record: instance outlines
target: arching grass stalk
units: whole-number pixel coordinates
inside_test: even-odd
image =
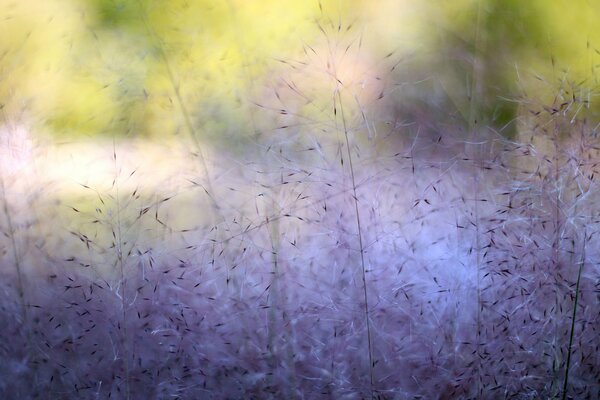
[[[183,117],[185,126],[194,147],[196,156],[199,160],[202,171],[204,174],[204,186],[200,185],[204,190],[209,198],[209,202],[212,207],[214,212],[210,214],[215,233],[215,239],[212,245],[212,257],[215,258],[216,250],[216,246],[220,232],[217,225],[226,219],[216,198],[216,194],[213,188],[209,170],[202,149],[197,133],[180,90],[180,85],[177,80],[161,39],[152,27],[148,20],[144,6],[141,0],[138,0],[139,7],[142,21],[148,34],[155,42],[162,61],[165,67],[169,81],[173,89],[175,96]]]
[[[575,327],[579,294],[579,290],[582,272],[586,261],[586,243],[588,239],[586,230],[584,233],[584,239],[583,244],[581,261],[579,266],[577,279],[576,284],[572,317],[571,325],[570,330],[570,334],[569,343],[567,351],[567,357],[565,371],[565,375],[562,394],[562,400],[567,400],[567,392],[569,373],[571,358]]]
[[[175,97],[181,111],[186,129],[195,148],[196,154],[200,161],[205,177],[206,191],[214,208],[219,215],[220,213],[220,208],[215,198],[207,164],[203,154],[201,145],[195,128],[186,105],[181,94],[180,85],[176,79],[173,68],[164,48],[163,42],[154,30],[148,20],[142,1],[138,0],[141,18],[147,33],[156,44],[160,57],[165,67],[169,81],[173,89]]]

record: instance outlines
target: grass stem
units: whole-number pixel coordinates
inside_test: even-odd
[[[364,254],[365,252],[363,241],[363,233],[361,222],[357,191],[357,187],[353,162],[348,131],[341,94],[340,90],[337,90],[337,94],[340,110],[349,165],[352,185],[354,208],[358,233],[360,256],[362,277],[365,317],[367,334],[369,367],[370,387],[371,397],[374,398],[374,365],[372,339],[368,294],[366,274],[366,266]]]
[[[588,239],[586,231],[584,237],[582,252],[582,258],[579,264],[578,274],[576,284],[571,324],[570,331],[569,342],[567,352],[567,356],[564,381],[562,393],[562,400],[567,400],[567,393],[569,374],[574,336],[577,311],[579,295],[579,291],[581,279],[582,272],[586,261],[586,243]]]
[[[6,221],[8,230],[8,235],[11,245],[14,263],[17,275],[17,287],[22,315],[23,320],[22,323],[24,326],[27,322],[27,307],[25,299],[24,276],[23,278],[22,264],[17,242],[14,224],[9,207],[4,178],[0,170],[0,186],[3,202],[3,210],[6,217]]]

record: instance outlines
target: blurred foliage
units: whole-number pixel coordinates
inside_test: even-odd
[[[274,64],[279,60],[298,59],[307,46],[318,49],[326,42],[333,47],[345,32],[325,36],[316,23],[326,21],[355,25],[352,31],[364,41],[362,52],[364,59],[376,59],[393,49],[398,60],[410,52],[414,57],[394,70],[397,80],[419,82],[384,99],[403,118],[414,119],[416,114],[444,124],[440,115],[448,115],[452,121],[460,120],[467,126],[486,123],[510,136],[518,109],[517,98],[530,90],[535,74],[559,81],[566,67],[572,79],[596,86],[600,33],[595,27],[600,15],[600,4],[588,1],[499,0],[407,1],[334,1],[151,0],[0,0],[1,21],[0,31],[0,98],[5,118],[33,121],[33,125],[59,136],[74,137],[95,135],[156,136],[183,134],[190,126],[197,137],[213,142],[240,143],[261,128],[255,117],[253,102],[272,94],[265,89],[273,79]]]
[[[521,1],[517,0],[455,0],[457,1],[426,2],[419,16],[427,27],[424,31],[422,57],[403,79],[417,76],[424,81],[404,98],[396,100],[403,118],[428,106],[427,114],[437,123],[434,129],[439,129],[441,124],[456,124],[461,121],[465,130],[478,126],[488,126],[511,137],[514,133],[523,98],[552,103],[547,91],[537,91],[540,81],[553,88],[555,93],[565,79],[581,83],[588,89],[597,89],[600,57],[600,32],[595,27],[600,15],[600,3],[581,1],[571,2],[560,0],[551,2],[540,0]],[[600,108],[592,103],[596,116]]]
[[[573,85],[565,81],[573,82],[585,91],[598,91],[598,68],[600,64],[600,32],[595,28],[600,16],[600,3],[587,1],[495,0],[457,0],[453,1],[421,1],[418,11],[407,14],[408,19],[421,21],[413,31],[420,32],[416,45],[405,47],[418,55],[395,71],[397,80],[405,83],[400,94],[390,101],[395,119],[403,122],[418,121],[420,126],[439,132],[448,127],[463,129],[466,133],[476,126],[486,126],[501,132],[506,136],[513,136],[517,127],[516,119],[526,111],[523,106],[528,100],[551,105],[559,88]],[[399,33],[390,30],[381,42],[388,44],[403,40]],[[600,107],[593,100],[587,114],[596,120],[600,119]],[[408,36],[405,29],[401,35]]]

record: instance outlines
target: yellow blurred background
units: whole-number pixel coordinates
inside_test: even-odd
[[[257,116],[257,104],[272,103],[282,65],[292,71],[308,56],[321,61],[323,70],[334,52],[343,70],[343,65],[382,81],[375,91],[386,90],[385,105],[409,119],[416,112],[429,116],[428,109],[466,116],[471,93],[478,93],[481,118],[499,129],[511,121],[517,113],[513,100],[527,92],[539,76],[551,82],[562,80],[566,69],[570,80],[593,87],[598,84],[595,71],[600,60],[599,2],[582,0],[478,0],[286,1],[264,0],[0,0],[0,83],[1,123],[25,123],[36,133],[72,140],[100,136],[166,138],[191,128],[197,139],[235,147],[269,127],[270,121]],[[389,90],[393,83],[421,82]],[[352,45],[351,56],[343,57],[345,46]],[[365,84],[360,75],[350,77],[358,84]],[[389,53],[394,53],[386,64],[381,63]],[[327,89],[322,96],[332,96]]]

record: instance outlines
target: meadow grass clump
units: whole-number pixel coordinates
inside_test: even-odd
[[[587,276],[581,275],[590,259],[590,232],[595,229],[595,219],[590,208],[595,200],[594,164],[591,160],[595,151],[596,135],[585,114],[585,103],[573,96],[576,87],[568,87],[563,84],[556,91],[553,105],[535,105],[531,100],[523,107],[526,111],[518,140],[507,145],[499,164],[509,172],[502,186],[503,193],[491,222],[489,240],[486,252],[494,257],[486,275],[491,287],[500,288],[485,300],[497,328],[504,326],[501,332],[514,332],[495,345],[502,345],[503,359],[514,357],[507,365],[519,365],[523,367],[505,369],[508,379],[503,385],[516,393],[528,392],[545,397],[594,396],[598,386],[593,383],[595,372],[589,370],[581,375],[577,385],[568,386],[568,376],[572,372],[570,362],[578,311],[585,313],[597,307],[597,298],[587,297],[588,305],[576,304],[584,289],[588,296],[593,292],[596,271]],[[582,325],[596,331],[597,318],[580,318]],[[516,373],[521,376],[520,384],[513,380]],[[580,349],[583,359],[588,349]]]
[[[7,398],[56,398],[359,399],[594,398],[598,392],[598,297],[596,179],[598,139],[582,89],[561,84],[553,87],[553,103],[520,100],[519,136],[509,140],[490,128],[463,121],[455,126],[419,122],[423,114],[399,122],[393,104],[385,103],[398,64],[391,54],[371,63],[359,45],[350,27],[322,19],[322,43],[307,50],[304,57],[273,68],[269,94],[254,100],[257,121],[272,121],[276,127],[257,136],[246,153],[211,154],[203,148],[189,116],[184,117],[194,148],[164,144],[169,161],[160,175],[157,162],[142,163],[129,143],[116,140],[103,147],[106,171],[89,181],[69,182],[76,190],[46,194],[60,200],[23,208],[11,186],[15,181],[3,168],[2,271],[0,329],[0,393]],[[26,223],[30,209],[54,212]],[[183,113],[193,112],[176,92]],[[168,77],[177,91],[175,71]]]

